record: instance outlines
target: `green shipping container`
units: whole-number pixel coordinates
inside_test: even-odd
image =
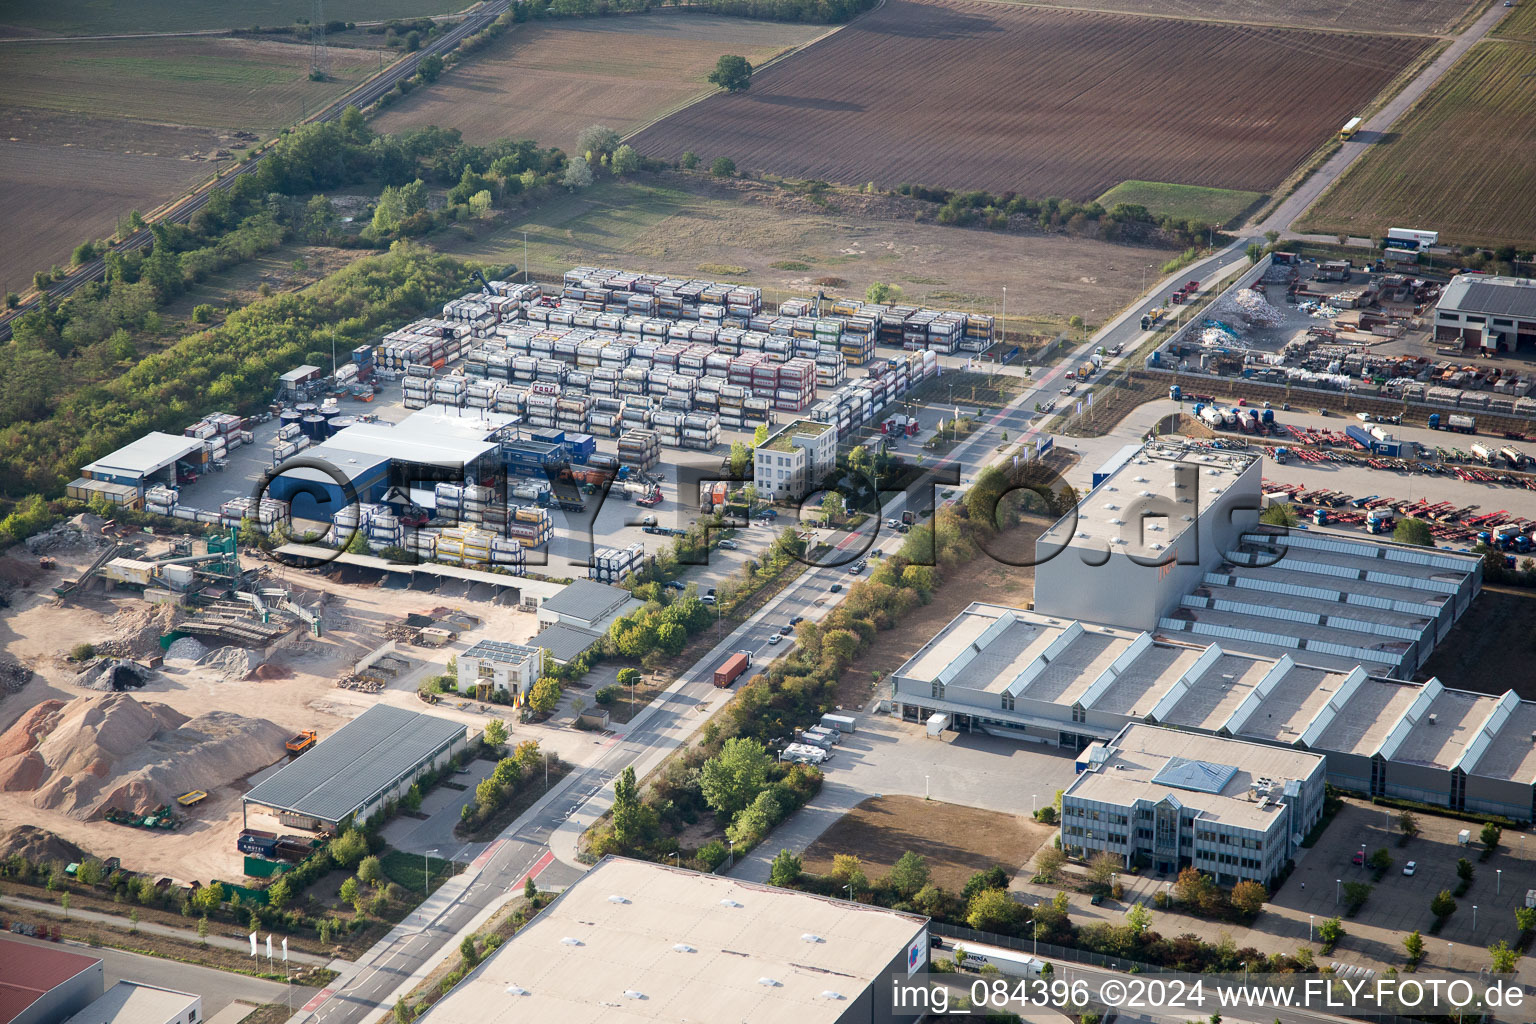
[[[264,906],[268,901],[268,896],[266,890],[258,890],[215,879],[224,888],[226,900],[232,901],[237,894],[244,902],[254,902]]]
[[[244,873],[247,877],[266,878],[281,874],[288,870],[293,866],[285,862],[265,860],[261,858],[247,855],[244,859]]]

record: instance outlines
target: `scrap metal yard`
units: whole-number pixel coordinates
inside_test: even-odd
[[[727,155],[743,168],[842,182],[904,183],[1091,199],[1124,180],[1139,179],[1269,192],[1427,46],[1427,40],[1411,36],[1326,33],[984,3],[892,1],[757,76],[749,93],[714,96],[640,133],[635,144],[643,153],[674,161],[689,149],[707,158]]]

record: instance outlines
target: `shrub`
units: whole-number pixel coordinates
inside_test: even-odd
[[[710,172],[713,176],[720,177],[734,177],[736,173],[736,167],[732,159],[725,157],[719,157],[712,162],[710,168]]]
[[[216,311],[213,305],[206,303],[195,305],[193,312],[193,318],[196,323],[208,323],[212,321],[215,315]]]
[[[622,692],[622,688],[616,684],[612,684],[599,688],[594,695],[595,702],[602,706],[607,706],[613,704],[618,698]]]
[[[84,642],[72,646],[69,657],[72,661],[81,662],[87,661],[95,656],[95,649],[93,644]]]

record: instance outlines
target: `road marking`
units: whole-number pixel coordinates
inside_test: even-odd
[[[502,839],[496,839],[486,849],[473,860],[471,866],[474,868],[483,868],[506,841]]]
[[[336,991],[334,988],[325,988],[318,993],[307,1003],[301,1008],[305,1012],[312,1012],[329,999]]]
[[[551,850],[546,850],[525,875],[513,886],[514,890],[525,887],[529,879],[536,879],[538,875],[554,861],[554,855]]]

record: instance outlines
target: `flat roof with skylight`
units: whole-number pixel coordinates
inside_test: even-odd
[[[562,1024],[637,1024],[641,1022],[795,1022],[799,1024],[833,1024],[877,1018],[864,994],[884,995],[887,971],[898,970],[904,977],[909,955],[927,961],[927,920],[919,916],[652,863],[608,856],[587,872],[424,1014],[423,1024],[511,1024],[523,1021],[558,1021]]]
[[[1402,740],[1390,753],[1392,761],[1450,770],[1458,766],[1464,752],[1494,710],[1499,698],[1489,695],[1441,688],[1428,707],[1411,726]]]

